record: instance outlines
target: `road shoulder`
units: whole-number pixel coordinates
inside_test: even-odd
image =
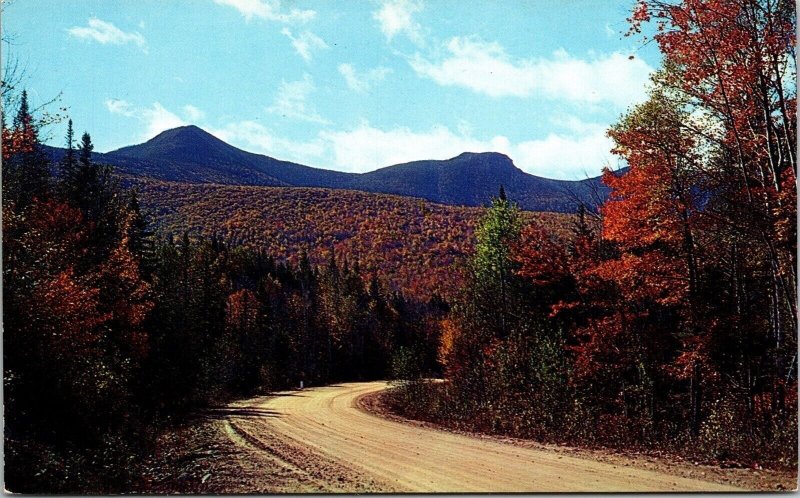
[[[430,422],[406,418],[392,411],[385,401],[387,391],[381,391],[360,396],[354,401],[357,408],[372,415],[409,425],[436,430],[533,449],[555,452],[567,456],[587,459],[611,464],[617,467],[630,467],[653,471],[661,472],[679,477],[704,480],[720,484],[736,486],[752,490],[767,491],[785,491],[797,489],[797,472],[779,471],[766,469],[726,468],[701,464],[684,460],[672,455],[659,455],[603,449],[578,448],[565,445],[547,444],[529,440],[458,430]]]

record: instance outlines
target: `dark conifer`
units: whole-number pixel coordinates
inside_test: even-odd
[[[88,132],[84,132],[81,138],[81,142],[78,147],[79,153],[79,160],[82,167],[87,168],[92,167],[92,154],[94,147],[92,143],[91,138]]]
[[[23,90],[20,99],[20,105],[13,123],[14,130],[21,131],[26,127],[31,126],[32,122],[26,90]]]
[[[140,258],[143,270],[147,273],[152,269],[154,254],[154,236],[153,232],[149,227],[146,216],[142,213],[138,199],[137,191],[134,188],[131,192],[127,208],[130,218],[130,223],[128,227],[129,245],[131,252]]]
[[[37,127],[29,108],[27,93],[23,91],[21,96],[19,109],[13,123],[14,131],[19,141],[19,152],[3,163],[3,187],[4,197],[22,207],[26,206],[35,198],[43,199],[48,196],[50,179],[49,161],[40,146]]]
[[[60,174],[61,178],[59,191],[67,201],[78,201],[74,197],[79,179],[79,169],[75,154],[75,149],[73,123],[71,119],[68,122],[67,132],[65,138],[66,152],[60,163]]]

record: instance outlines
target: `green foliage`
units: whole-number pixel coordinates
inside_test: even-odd
[[[420,379],[422,375],[422,359],[418,353],[406,347],[401,347],[393,354],[391,365],[391,377],[400,383],[412,382]]]
[[[519,239],[522,222],[519,209],[509,202],[502,187],[499,197],[494,199],[491,206],[481,219],[476,232],[477,243],[470,264],[473,308],[476,312],[476,319],[481,321],[475,324],[475,329],[484,329],[480,332],[502,337],[510,333],[512,317],[511,310],[517,278],[515,274],[516,265],[510,256],[511,248]]]

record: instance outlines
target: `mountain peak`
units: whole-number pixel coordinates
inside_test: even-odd
[[[157,160],[173,160],[177,158],[186,159],[231,161],[237,159],[237,155],[242,152],[206,131],[194,125],[187,125],[163,131],[146,142],[141,144],[122,148],[109,153],[116,155],[140,159]]]
[[[493,151],[477,152],[473,152],[465,151],[452,159],[467,158],[472,159],[476,158],[493,159],[498,159],[503,160],[512,161],[510,157],[502,153]]]
[[[465,166],[471,169],[479,169],[492,170],[496,172],[506,172],[510,173],[520,171],[514,164],[512,159],[503,153],[495,152],[464,152],[446,162]]]
[[[166,130],[160,133],[146,142],[146,144],[163,142],[168,141],[188,141],[192,142],[201,141],[213,141],[223,143],[224,142],[206,131],[195,125],[187,125]]]

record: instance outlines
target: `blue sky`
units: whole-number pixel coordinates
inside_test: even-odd
[[[633,0],[514,0],[351,0],[347,1],[259,0],[157,0],[115,1],[16,0],[3,8],[3,32],[13,35],[13,45],[3,45],[4,57],[10,53],[26,66],[25,86],[36,104],[60,93],[77,130],[89,130],[99,152],[147,140],[162,130],[192,123],[243,149],[318,167],[359,172],[416,159],[445,159],[466,151],[496,151],[508,154],[522,170],[545,177],[572,179],[598,174],[605,164],[617,165],[604,132],[629,106],[643,100],[649,73],[660,64],[657,51],[622,35]],[[62,123],[48,129],[49,144],[60,145],[66,124]]]

